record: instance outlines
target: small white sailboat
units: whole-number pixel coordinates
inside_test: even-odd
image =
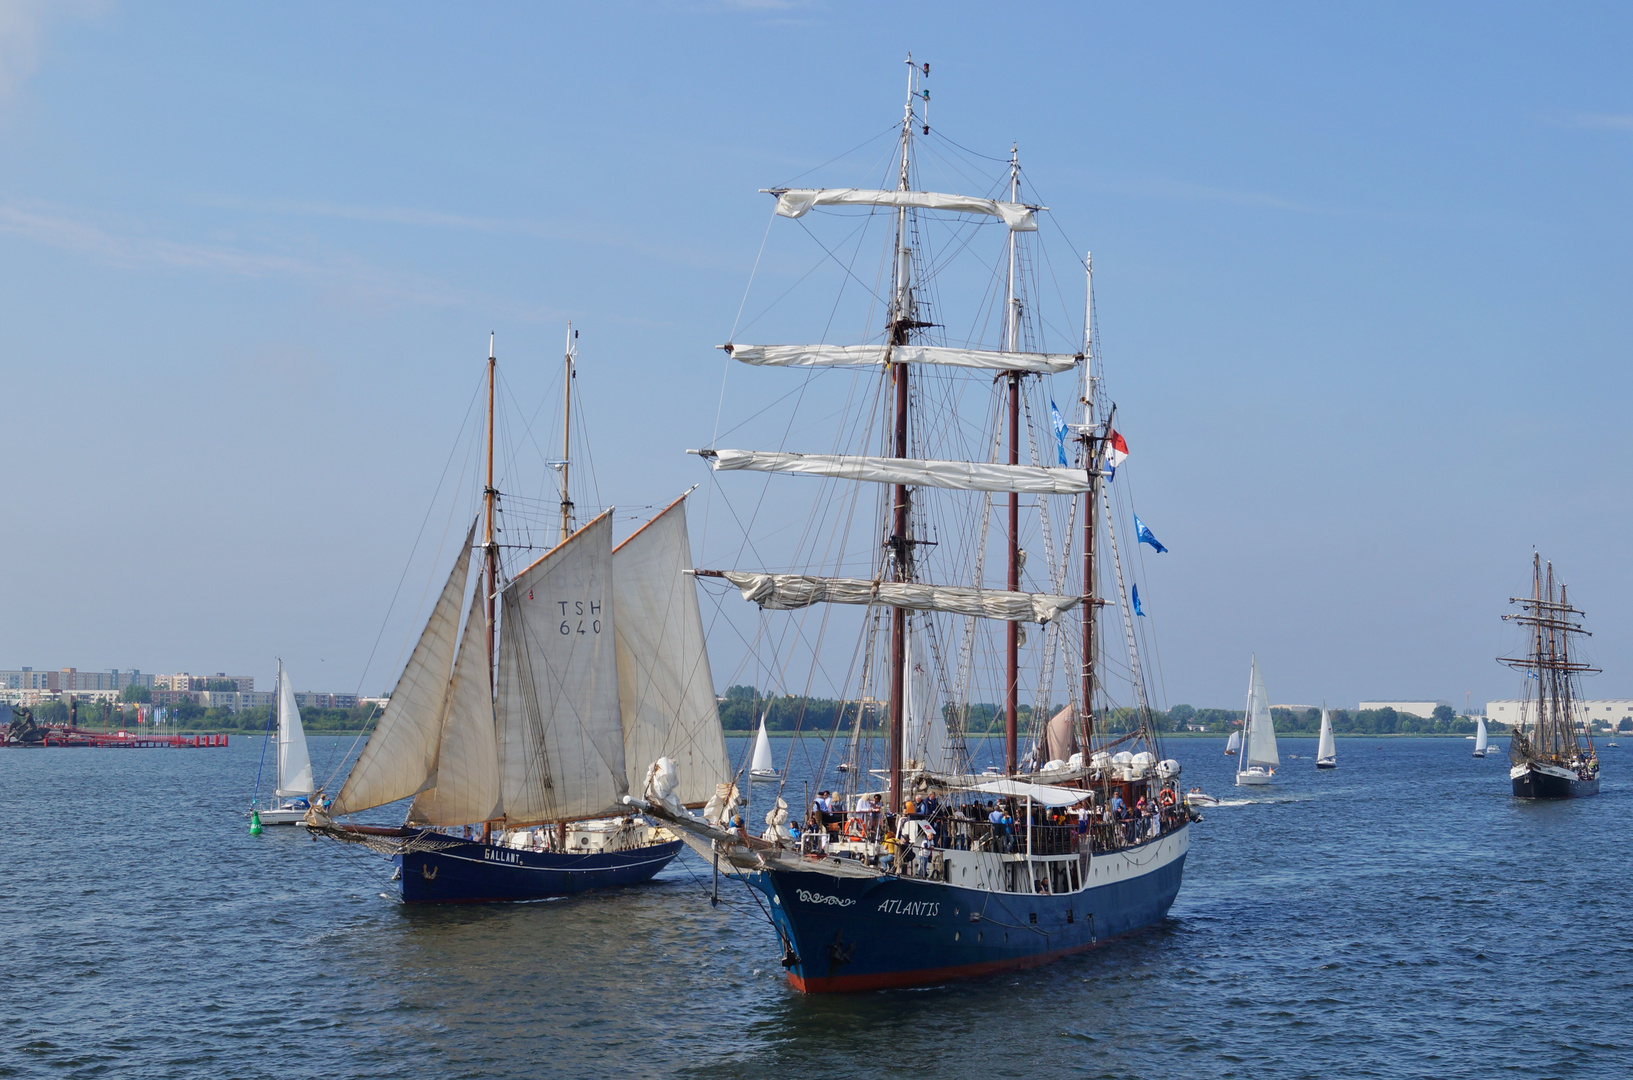
[[[1477,719],[1477,732],[1475,738],[1476,745],[1473,750],[1473,757],[1480,758],[1486,756],[1488,745],[1488,733],[1483,715]]]
[[[276,776],[273,797],[265,807],[253,807],[262,825],[292,825],[301,823],[311,805],[311,797],[315,792],[313,772],[292,685],[279,660],[275,701]]]
[[[1321,717],[1321,722],[1316,765],[1317,769],[1331,769],[1336,768],[1336,754],[1333,733],[1328,712],[1323,705]]]
[[[1280,762],[1267,693],[1255,657],[1252,661],[1245,722],[1246,730],[1235,779],[1237,786],[1256,786],[1272,783],[1275,768]]]
[[[1241,731],[1237,730],[1233,730],[1230,735],[1224,753],[1228,756],[1236,756],[1240,750],[1241,744]]]
[[[776,768],[773,760],[764,716],[762,716],[761,724],[758,730],[751,760],[750,775],[754,780],[777,780],[782,777]]]

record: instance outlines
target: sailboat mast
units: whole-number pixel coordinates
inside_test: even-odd
[[[1086,299],[1084,333],[1085,388],[1083,441],[1084,445],[1084,463],[1090,474],[1090,490],[1084,495],[1082,573],[1083,588],[1080,696],[1082,743],[1086,756],[1089,751],[1094,729],[1093,707],[1095,642],[1098,610],[1095,539],[1100,479],[1099,456],[1094,421],[1095,382],[1093,340],[1092,253],[1086,253]]]
[[[1013,620],[1006,622],[1005,773],[1014,774],[1017,768],[1019,652],[1019,623]],[[1016,242],[1014,230],[1009,230],[1007,242],[1007,258],[1004,350],[1014,352],[1017,346],[1018,316],[1015,292]],[[1008,496],[1008,533],[1007,590],[1017,592],[1020,588],[1019,542],[1019,492],[1011,491]],[[1008,390],[1009,464],[1019,465],[1020,373],[1012,370],[1007,375]],[[1010,162],[1010,202],[1018,201],[1018,169],[1017,146],[1013,144]]]
[[[496,362],[493,336],[490,332],[490,354],[488,360],[487,384],[488,396],[486,464],[486,481],[484,489],[484,509],[485,527],[484,538],[485,572],[484,588],[487,648],[490,661],[489,667],[490,695],[495,689],[495,675],[491,661],[494,655],[496,620],[495,605],[498,556],[494,533],[495,503],[496,494],[493,470],[494,440],[494,413]]]
[[[906,610],[895,606],[891,616],[891,656],[888,724],[890,811],[899,814],[902,802],[903,716],[906,670]],[[906,248],[906,207],[898,207],[896,214],[895,256],[893,260],[894,317],[891,326],[891,345],[906,345],[911,326],[909,253]],[[910,490],[906,484],[894,485],[892,535],[895,581],[910,580],[909,506]],[[895,384],[894,457],[908,457],[908,365],[894,362],[890,367]],[[902,128],[898,191],[909,190],[910,148],[912,134],[914,66],[909,53],[907,91]]]
[[[575,344],[575,333],[569,320],[565,347],[564,398],[564,423],[560,472],[561,497],[560,502],[561,526],[561,541],[565,542],[571,535],[574,505],[570,498],[569,479],[572,385],[574,376]]]

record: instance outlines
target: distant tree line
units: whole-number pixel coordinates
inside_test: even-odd
[[[769,731],[785,733],[796,731],[817,734],[850,729],[861,709],[865,731],[881,729],[885,710],[877,704],[865,706],[827,698],[769,695],[750,686],[739,685],[729,688],[718,706],[722,723],[727,732],[746,733],[756,729],[763,714]],[[1374,710],[1328,710],[1335,734],[1376,735],[1399,734],[1471,734],[1477,729],[1474,719],[1456,715],[1450,706],[1440,705],[1429,719],[1386,708]],[[1224,734],[1243,725],[1243,710],[1200,708],[1181,703],[1165,711],[1151,710],[1151,724],[1158,732],[1196,732]],[[1273,725],[1278,733],[1315,735],[1320,730],[1320,709],[1297,710],[1272,708]],[[1003,732],[1006,723],[1003,707],[989,703],[970,704],[964,719],[965,733],[979,735]],[[1127,732],[1137,727],[1138,710],[1119,707],[1100,717],[1101,728],[1108,733]],[[1018,706],[1018,727],[1023,731],[1033,730],[1033,706],[1024,703]],[[1044,713],[1050,716],[1062,706],[1051,705]]]

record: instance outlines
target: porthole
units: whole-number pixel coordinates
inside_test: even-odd
[[[959,931],[955,931],[955,942],[961,941],[961,934]]]
[[[780,895],[774,895],[773,899],[773,903],[780,906]]]

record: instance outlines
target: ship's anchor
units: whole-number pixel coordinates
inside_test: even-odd
[[[858,942],[853,942],[847,947],[842,942],[838,930],[835,934],[827,949],[832,967],[837,967],[851,962],[855,950]]]
[[[422,878],[427,881],[435,881],[440,868],[438,867],[422,864],[421,869]]]
[[[800,958],[794,950],[790,941],[785,940],[785,953],[782,959],[782,965],[786,968],[790,968],[801,963]]]

